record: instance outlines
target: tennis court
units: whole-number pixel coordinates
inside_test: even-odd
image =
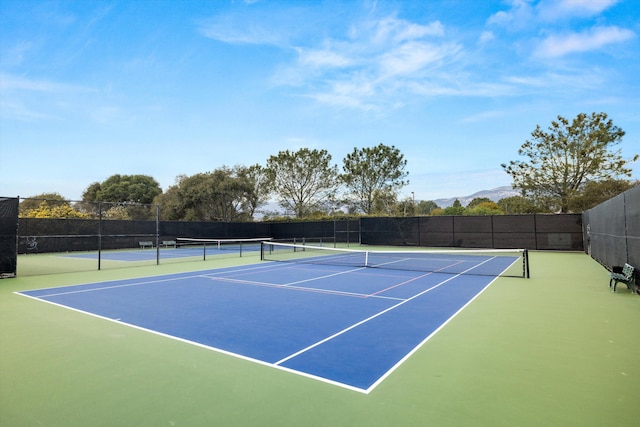
[[[271,258],[285,262],[265,261],[252,265],[139,279],[111,281],[21,292],[27,296],[169,337],[365,393],[370,391],[500,275],[523,260],[511,251],[478,252],[466,251],[423,252],[340,250],[316,247],[270,243],[263,248],[263,259]]]
[[[273,360],[261,363],[124,324],[109,315],[110,321],[20,295],[47,288],[51,292],[94,282],[132,284],[156,279],[235,271],[265,264],[252,257],[148,265],[139,267],[18,277],[0,282],[0,426],[208,425],[277,426],[375,426],[404,425],[499,426],[634,425],[639,418],[640,372],[636,361],[640,346],[635,326],[640,320],[639,299],[624,289],[611,293],[607,275],[600,265],[584,253],[533,251],[531,278],[498,277],[368,393],[294,373],[290,368],[274,368]],[[190,295],[181,295],[169,281],[168,305],[181,304],[180,296],[205,307]],[[390,325],[385,339],[377,332],[380,345],[389,346],[400,329]],[[224,316],[228,323],[207,324],[204,329],[220,331],[229,326],[231,317]],[[230,283],[236,293],[252,286]],[[157,295],[163,295],[161,284],[149,284]],[[139,310],[147,311],[154,301],[142,301]],[[297,293],[292,289],[279,289],[287,297]],[[266,296],[276,289],[258,287]],[[219,280],[201,286],[215,289]],[[368,268],[376,277],[380,269]],[[228,307],[218,300],[217,309]],[[272,263],[286,269],[290,264]],[[40,257],[26,256],[31,263]],[[132,286],[126,293],[145,286]],[[298,291],[311,298],[310,291]],[[286,325],[290,334],[295,325]]]

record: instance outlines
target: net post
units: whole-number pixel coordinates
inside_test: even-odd
[[[526,278],[530,278],[530,271],[529,262],[528,249],[524,249],[523,256],[523,276]]]
[[[98,270],[101,270],[101,266],[102,238],[102,226],[103,226],[102,222],[103,218],[102,211],[102,202],[98,202],[98,241]]]
[[[159,205],[155,205],[156,209],[156,216],[155,220],[156,224],[156,237],[155,235],[156,241],[156,265],[160,265],[160,228],[159,224],[160,218],[160,207]]]

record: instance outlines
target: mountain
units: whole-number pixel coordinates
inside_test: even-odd
[[[495,202],[496,202],[503,198],[520,195],[520,192],[514,189],[510,186],[503,186],[488,190],[483,190],[467,196],[448,198],[433,200],[439,207],[444,208],[451,206],[457,198],[463,206],[467,206],[474,198],[487,198]]]
[[[467,206],[474,198],[488,198],[493,201],[496,202],[503,198],[520,195],[520,192],[514,189],[510,186],[503,186],[488,190],[483,190],[468,196],[455,197],[432,200],[441,208],[445,208],[453,205],[454,202],[457,198],[463,206]],[[256,215],[256,219],[261,219],[264,213],[268,212],[271,214],[283,214],[282,208],[274,201],[272,201],[262,207]]]

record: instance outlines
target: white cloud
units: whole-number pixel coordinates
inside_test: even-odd
[[[520,28],[531,24],[534,16],[534,10],[529,1],[523,0],[512,0],[510,9],[506,11],[499,11],[490,17],[487,22],[490,25],[495,25],[516,28]]]
[[[461,123],[480,123],[485,122],[489,120],[501,119],[512,114],[512,111],[497,110],[490,111],[486,111],[462,118]]]
[[[579,33],[572,33],[560,35],[552,35],[543,40],[533,54],[537,57],[550,58],[561,57],[572,53],[598,50],[612,44],[624,42],[635,37],[635,33],[631,30],[620,28],[616,26],[608,27],[595,27],[587,31]]]
[[[298,57],[295,63],[280,69],[273,80],[276,85],[296,86],[308,96],[321,103],[348,108],[370,111],[384,105],[393,109],[403,104],[402,97],[408,93],[419,94],[413,90],[413,83],[420,81],[446,63],[455,60],[462,50],[461,46],[448,40],[442,40],[444,28],[438,20],[424,25],[411,22],[391,16],[376,20],[369,20],[352,25],[343,39],[325,38],[321,47],[297,47]]]
[[[409,40],[415,40],[430,36],[440,37],[444,35],[444,26],[438,21],[431,22],[427,25],[422,25],[413,23],[393,17],[387,17],[375,23],[376,31],[374,41],[379,42],[386,42],[391,41],[397,43]]]
[[[487,43],[495,39],[495,36],[493,32],[489,31],[483,31],[480,36],[479,41],[482,45],[483,44]]]
[[[49,93],[72,93],[93,92],[93,89],[81,86],[62,83],[41,79],[33,79],[17,75],[0,72],[0,89],[5,95],[10,94],[28,93],[32,92]]]
[[[250,44],[273,45],[281,45],[286,42],[282,37],[282,32],[274,31],[259,23],[252,23],[242,24],[231,17],[225,17],[201,22],[199,29],[200,33],[208,38],[231,44]]]
[[[537,5],[536,10],[541,19],[550,21],[559,20],[564,20],[573,17],[586,17],[597,16],[617,3],[620,0],[543,0]]]
[[[330,81],[326,90],[312,92],[307,96],[321,103],[343,108],[348,108],[366,111],[376,110],[376,106],[371,100],[377,92],[377,88],[373,81],[354,79],[356,80]]]
[[[299,56],[298,62],[301,66],[318,67],[322,68],[327,67],[339,68],[348,66],[353,64],[353,60],[344,54],[326,49],[317,50],[315,49],[304,49],[301,48],[297,49]]]
[[[446,57],[455,53],[457,49],[444,46],[438,46],[426,43],[410,42],[396,47],[380,56],[379,61],[383,76],[387,78],[402,75],[407,76],[418,72],[423,69],[428,65],[441,61]]]
[[[558,21],[564,21],[575,18],[586,18],[595,17],[616,4],[620,0],[542,0],[536,4],[529,0],[511,0],[508,9],[500,11],[492,15],[487,21],[487,25],[494,25],[516,30],[527,28],[534,28],[544,23],[548,23]]]

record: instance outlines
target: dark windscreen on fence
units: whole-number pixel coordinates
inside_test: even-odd
[[[636,266],[640,266],[640,186],[637,186],[587,211],[583,215],[585,226],[585,241],[586,251],[596,260],[607,267],[621,266],[627,263]]]
[[[19,198],[10,198],[0,197],[0,277],[15,277],[17,268],[17,249],[16,245],[18,229],[18,214]]]
[[[560,250],[583,250],[582,218],[581,214],[549,215],[443,216],[406,217],[371,217],[309,221],[259,222],[221,222],[159,221],[157,205],[120,204],[49,201],[47,207],[66,202],[81,214],[80,218],[39,218],[29,215],[31,209],[43,209],[42,201],[23,199],[20,203],[20,213],[18,233],[18,253],[29,255],[18,260],[18,275],[46,274],[54,272],[75,271],[198,260],[213,260],[213,254],[205,243],[189,252],[187,246],[180,244],[180,239],[266,239],[307,244],[333,245],[354,244],[396,246]],[[252,255],[244,245],[237,255],[246,256]]]
[[[580,214],[563,214],[561,215],[507,215],[485,216],[443,216],[400,218],[361,218],[362,244],[408,246],[514,249],[519,248],[543,250],[583,250],[582,218]]]

